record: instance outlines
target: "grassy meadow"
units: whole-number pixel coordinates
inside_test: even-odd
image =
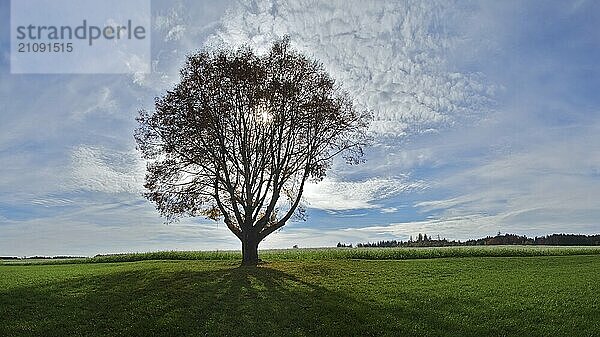
[[[357,249],[327,249],[267,251],[261,255],[265,263],[256,268],[239,266],[239,252],[168,252],[120,255],[74,260],[17,262],[0,264],[0,336],[342,336],[600,336],[600,249],[588,247],[455,247],[447,248]]]

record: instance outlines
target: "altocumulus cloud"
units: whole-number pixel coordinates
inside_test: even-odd
[[[137,193],[143,193],[143,188],[145,164],[139,157],[135,150],[127,151],[116,151],[98,147],[78,146],[72,153],[72,165],[71,169],[72,179],[72,188],[76,188],[91,191],[110,193],[120,193],[124,192]]]
[[[453,71],[446,62],[446,55],[454,52],[460,45],[461,36],[451,30],[453,20],[458,20],[460,7],[445,1],[435,2],[410,1],[396,2],[370,1],[305,1],[287,2],[272,0],[259,0],[248,2],[239,2],[231,9],[223,20],[223,26],[209,43],[237,46],[247,44],[258,50],[263,50],[274,40],[289,34],[295,47],[321,61],[334,76],[355,99],[358,104],[374,112],[375,118],[372,128],[379,135],[401,136],[410,132],[431,130],[482,114],[488,109],[496,87],[488,84],[481,74]]]
[[[492,106],[496,87],[488,82],[482,74],[456,71],[446,60],[446,55],[455,53],[460,46],[461,37],[451,26],[469,13],[455,3],[411,1],[399,2],[369,1],[309,1],[287,2],[272,0],[240,1],[231,8],[223,19],[223,25],[207,44],[233,46],[248,45],[259,51],[276,39],[289,34],[293,46],[321,61],[326,68],[355,99],[357,105],[373,112],[374,118],[371,128],[376,147],[369,149],[367,167],[350,169],[337,162],[331,176],[321,184],[308,187],[305,198],[310,207],[326,209],[356,209],[378,207],[377,201],[427,187],[424,181],[407,179],[409,171],[397,172],[410,169],[427,156],[426,150],[409,152],[402,149],[407,137],[423,133],[434,133],[458,123],[471,123],[485,116]]]

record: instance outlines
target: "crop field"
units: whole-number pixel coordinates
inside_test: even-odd
[[[510,247],[405,248],[399,249],[303,249],[261,252],[261,258],[266,262],[257,267],[239,267],[239,252],[164,252],[107,256],[90,259],[17,261],[0,265],[0,336],[342,336],[600,336],[600,249],[588,247]]]
[[[330,248],[296,249],[262,250],[260,254],[261,258],[267,261],[294,260],[398,260],[461,257],[522,257],[545,256],[594,255],[600,255],[600,246],[524,246],[513,245],[509,246],[483,246],[400,248]],[[241,260],[241,253],[237,251],[160,251],[158,252],[113,254],[88,258],[30,259],[0,260],[0,264],[54,264],[87,263],[131,262],[149,260],[223,260],[236,261]]]

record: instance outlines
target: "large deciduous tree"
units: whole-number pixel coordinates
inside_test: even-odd
[[[148,163],[144,196],[153,202],[168,222],[183,216],[203,216],[215,220],[222,220],[242,242],[243,264],[252,265],[258,262],[258,244],[267,236],[283,226],[294,217],[304,218],[301,198],[307,179],[322,180],[336,155],[342,155],[349,164],[360,163],[367,139],[366,130],[370,115],[355,108],[351,98],[336,85],[321,64],[291,49],[287,38],[275,42],[267,53],[259,56],[249,48],[206,50],[189,56],[181,72],[180,82],[161,97],[155,98],[155,112],[140,111],[135,137],[140,151]]]

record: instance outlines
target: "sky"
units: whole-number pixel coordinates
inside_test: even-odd
[[[145,165],[135,147],[133,132],[138,109],[152,109],[153,100],[175,84],[186,55],[205,48],[248,45],[262,53],[272,41],[288,34],[294,48],[320,61],[360,108],[369,109],[375,115],[370,130],[375,142],[366,151],[366,163],[354,167],[336,161],[324,181],[307,187],[304,196],[308,220],[290,223],[261,242],[260,248],[319,247],[390,239],[405,240],[420,233],[460,240],[504,233],[534,236],[555,233],[600,233],[600,223],[600,41],[600,1],[355,1],[309,0],[287,1],[152,1],[152,73],[110,74],[10,74],[10,1],[0,0],[0,256],[73,255],[145,251],[239,249],[240,243],[224,224],[197,217],[166,225],[149,201],[142,197]]]

